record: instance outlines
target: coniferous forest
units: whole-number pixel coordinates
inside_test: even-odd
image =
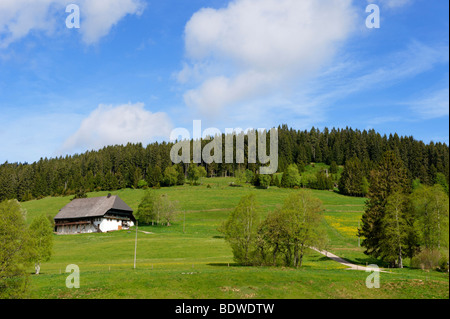
[[[369,188],[370,173],[380,162],[386,152],[391,151],[404,170],[408,185],[418,182],[425,185],[448,184],[449,172],[449,150],[448,145],[441,143],[426,144],[411,137],[401,137],[396,134],[387,136],[380,134],[373,130],[365,131],[350,128],[340,129],[315,129],[300,131],[283,125],[278,127],[279,147],[279,163],[278,172],[287,172],[292,165],[296,165],[301,173],[304,166],[311,163],[324,163],[330,166],[330,174],[339,166],[344,166],[341,179],[334,184],[324,181],[324,187],[320,187],[321,174],[317,176],[314,184],[304,184],[299,186],[318,186],[322,189],[337,187],[344,194],[356,196],[365,196]],[[0,201],[7,199],[16,199],[23,201],[50,196],[72,195],[77,193],[102,190],[109,191],[125,188],[129,188],[170,186],[183,183],[188,175],[189,164],[173,165],[170,158],[171,143],[152,143],[145,147],[141,143],[135,144],[109,146],[97,151],[88,151],[82,154],[53,158],[43,158],[33,163],[5,163],[0,166]],[[205,168],[208,177],[217,176],[236,176],[237,171],[249,170],[257,174],[260,164],[247,164],[247,147],[245,147],[245,164],[200,164]],[[209,142],[202,140],[202,147]]]

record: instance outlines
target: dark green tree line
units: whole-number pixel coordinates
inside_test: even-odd
[[[82,190],[86,192],[102,190],[110,191],[123,188],[137,188],[141,180],[145,181],[149,187],[156,187],[173,185],[174,174],[172,169],[166,170],[174,165],[169,156],[173,143],[151,143],[145,147],[141,143],[105,147],[97,151],[88,151],[82,154],[53,158],[43,158],[33,163],[5,163],[0,166],[0,200],[15,199],[22,201],[49,196],[73,195]],[[362,175],[370,181],[369,172],[379,163],[385,152],[391,151],[398,156],[406,171],[407,179],[411,181],[417,179],[423,184],[430,186],[439,183],[448,188],[449,168],[449,147],[445,144],[432,142],[428,144],[416,140],[412,137],[400,137],[396,134],[387,136],[381,135],[373,130],[361,131],[349,128],[341,129],[325,129],[321,131],[317,128],[301,131],[283,125],[278,127],[279,153],[279,163],[278,172],[286,172],[290,165],[296,165],[300,173],[310,162],[333,164],[329,173],[333,175],[338,165],[352,167],[351,163],[357,158],[361,164],[356,175]],[[198,167],[204,167],[208,176],[235,176],[238,171],[248,170],[256,174],[262,163],[248,163],[248,136],[244,136],[244,163],[236,163],[236,157],[231,164],[210,163],[200,163]],[[189,163],[175,165],[178,172],[176,184],[182,184],[188,176]],[[344,193],[359,195],[364,195],[365,184],[362,190],[354,190],[350,187],[344,186]],[[321,188],[327,188],[331,185],[322,175],[318,176]],[[222,138],[222,156],[225,157],[225,134]],[[300,186],[314,187],[313,183],[301,181]],[[233,144],[233,154],[236,154],[236,143]],[[202,141],[203,147],[210,141]]]

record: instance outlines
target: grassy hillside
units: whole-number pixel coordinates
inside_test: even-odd
[[[294,190],[271,187],[268,191],[251,187],[228,187],[233,178],[203,179],[200,186],[181,186],[156,190],[179,202],[181,213],[177,222],[172,227],[152,226],[141,226],[138,233],[137,270],[133,269],[135,230],[109,233],[55,236],[54,254],[50,261],[42,265],[41,275],[31,277],[31,298],[38,298],[449,298],[448,274],[411,269],[394,270],[390,273],[381,273],[381,289],[367,289],[364,283],[368,274],[362,271],[349,271],[343,266],[312,251],[307,255],[303,267],[299,270],[265,267],[241,267],[234,264],[231,250],[216,229],[243,196],[251,192],[256,195],[262,211],[266,213],[282,203],[285,197]],[[356,230],[364,208],[364,199],[343,196],[331,191],[312,191],[324,204],[325,225],[330,239],[328,250],[353,262],[363,265],[379,262],[365,256],[356,236]],[[55,216],[71,197],[44,199],[22,203],[27,212],[27,222],[39,214]],[[81,274],[81,289],[68,289],[64,286],[67,275],[64,270],[68,264],[78,264]],[[136,211],[144,191],[127,189],[114,192]],[[108,192],[88,193],[89,197],[104,196]]]

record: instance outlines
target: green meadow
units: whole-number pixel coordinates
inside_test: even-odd
[[[365,280],[369,274],[363,271],[353,271],[311,250],[305,258],[304,265],[301,269],[262,267],[243,267],[235,264],[230,247],[216,229],[245,194],[252,193],[256,195],[263,216],[281,204],[286,196],[295,190],[272,187],[266,190],[252,187],[229,187],[232,178],[204,178],[199,186],[188,185],[152,190],[179,202],[179,213],[177,221],[170,227],[160,226],[138,226],[137,267],[133,269],[136,228],[116,232],[58,236],[54,236],[54,251],[51,260],[42,265],[40,276],[30,276],[30,298],[57,299],[63,298],[128,299],[182,299],[204,298],[232,299],[298,298],[302,299],[369,298],[394,299],[405,298],[449,298],[449,281],[447,273],[414,269],[385,269],[387,273],[380,273],[380,289],[367,289]],[[364,211],[365,199],[342,196],[334,191],[311,191],[322,200],[324,207],[324,226],[327,230],[329,240],[327,250],[354,263],[364,266],[375,263],[384,268],[383,263],[366,256],[358,244],[356,233],[359,221]],[[40,214],[55,216],[61,208],[69,202],[71,197],[51,197],[22,203],[27,212],[27,223]],[[126,189],[110,193],[120,196],[135,212],[145,191]],[[76,264],[80,269],[80,289],[70,289],[66,288],[66,266]],[[88,193],[89,197],[106,196],[108,192]]]

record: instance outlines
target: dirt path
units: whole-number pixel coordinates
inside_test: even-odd
[[[321,251],[315,248],[312,247],[310,248],[324,255],[329,258],[346,266],[349,267],[347,270],[354,270],[369,271],[373,271],[373,268],[369,267],[360,266],[352,263],[344,259],[329,252],[325,251]],[[380,272],[385,272],[387,271],[380,270]]]
[[[141,232],[145,234],[154,234],[154,233],[141,230],[138,230],[138,232]]]

